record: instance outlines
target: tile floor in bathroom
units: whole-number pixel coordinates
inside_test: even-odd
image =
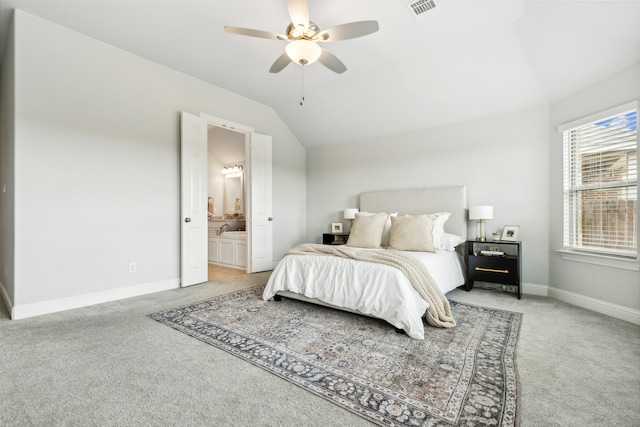
[[[233,268],[212,264],[208,264],[208,280],[211,281],[218,280],[222,280],[245,275],[246,271],[244,270]]]

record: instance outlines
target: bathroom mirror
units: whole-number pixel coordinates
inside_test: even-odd
[[[244,217],[244,196],[243,173],[233,174],[225,175],[224,184],[224,212],[225,216],[240,217]]]

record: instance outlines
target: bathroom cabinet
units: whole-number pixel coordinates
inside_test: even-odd
[[[246,268],[247,264],[247,250],[246,235],[244,238],[226,237],[224,232],[221,236],[210,236],[208,239],[208,261],[211,263],[237,268]]]

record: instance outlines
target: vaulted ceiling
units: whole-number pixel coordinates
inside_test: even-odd
[[[640,1],[432,0],[436,8],[417,19],[407,6],[409,0],[309,0],[310,19],[322,30],[352,21],[378,20],[380,31],[363,37],[321,44],[344,63],[348,71],[338,75],[317,62],[303,67],[293,63],[277,74],[269,73],[269,68],[284,51],[287,42],[235,35],[224,31],[224,25],[249,28],[284,34],[290,21],[286,0],[172,1],[0,0],[0,35],[4,43],[12,9],[17,8],[135,54],[273,107],[306,148],[401,132],[532,107],[561,98],[640,61]]]

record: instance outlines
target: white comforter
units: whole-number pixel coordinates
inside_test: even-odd
[[[325,255],[287,255],[278,264],[271,275],[263,293],[263,299],[268,300],[280,291],[288,291],[335,306],[340,307],[385,320],[394,326],[404,330],[411,338],[424,339],[424,329],[422,318],[429,304],[418,293],[400,270],[386,265]],[[465,283],[459,256],[456,252],[442,250],[435,253],[423,252],[407,252],[423,262],[444,294]]]

